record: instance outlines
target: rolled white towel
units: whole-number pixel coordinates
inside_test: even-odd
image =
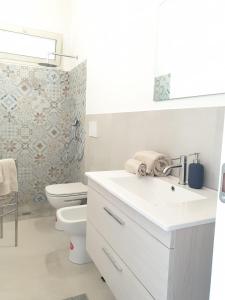
[[[4,160],[0,160],[0,163],[3,176],[3,180],[0,184],[0,196],[6,195],[11,193],[12,192],[16,192],[18,191],[17,172],[15,161],[12,159],[2,159]]]
[[[167,156],[163,154],[153,151],[140,151],[136,153],[135,152],[134,159],[135,159],[140,161],[146,164],[147,168],[147,174],[153,176],[165,176],[163,173],[164,168],[171,164],[171,159]]]
[[[147,168],[146,164],[138,160],[134,159],[128,159],[125,164],[125,170],[131,173],[135,174],[139,176],[146,176],[147,174]]]

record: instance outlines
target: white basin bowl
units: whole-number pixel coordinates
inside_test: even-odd
[[[123,176],[125,177],[111,178],[112,182],[115,183],[130,192],[143,199],[156,205],[162,204],[166,205],[177,204],[194,201],[202,200],[207,198],[199,194],[189,190],[172,182],[171,183],[171,178],[140,177],[132,176],[133,177],[127,176]]]
[[[86,233],[86,229],[87,209],[87,205],[81,205],[79,206],[69,207],[65,207],[57,210],[57,219],[60,223],[62,226],[63,230],[67,232],[71,235],[85,235]]]
[[[216,191],[204,187],[203,189],[199,190],[192,189],[187,186],[178,185],[178,178],[172,176],[164,177],[139,177],[122,170],[116,171],[88,172],[86,174],[89,180],[89,185],[96,189],[95,184],[101,187],[121,201],[121,205],[125,205],[129,207],[137,213],[143,216],[160,227],[164,230],[169,231],[204,224],[210,223],[215,221],[217,195]]]
[[[86,250],[86,229],[87,209],[87,205],[79,205],[81,206],[67,207],[61,208],[57,210],[57,218],[64,231],[70,236],[69,255],[69,260],[77,264],[84,264],[90,262],[91,260]]]

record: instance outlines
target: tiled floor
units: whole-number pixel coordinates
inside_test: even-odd
[[[4,232],[4,239],[0,241],[0,299],[9,300],[60,300],[85,293],[88,295],[89,300],[115,300],[106,284],[101,281],[99,273],[93,263],[81,266],[70,263],[68,259],[68,237],[62,232],[56,231],[53,224],[54,222],[54,217],[42,217],[44,218],[22,220],[19,224],[19,247],[13,248],[13,223],[9,222],[5,223]]]

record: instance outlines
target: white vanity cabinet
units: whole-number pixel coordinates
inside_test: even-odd
[[[111,289],[117,300],[209,300],[209,295],[213,241],[214,233],[214,223],[204,224],[172,231],[166,231],[162,229],[114,196],[99,184],[89,178],[88,205],[87,230],[87,249],[91,257],[104,278]]]

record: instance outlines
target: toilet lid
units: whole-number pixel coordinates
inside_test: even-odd
[[[81,182],[77,182],[75,183],[57,184],[46,186],[46,193],[48,193],[50,195],[60,196],[71,195],[83,196],[87,195],[88,187],[82,183]]]

